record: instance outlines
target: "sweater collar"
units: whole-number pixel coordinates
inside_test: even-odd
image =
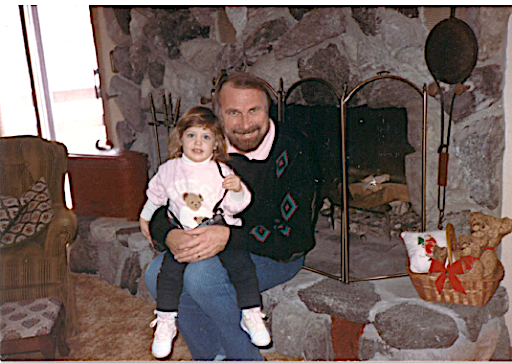
[[[196,162],[190,159],[183,153],[181,157],[182,159],[185,164],[196,165],[201,165],[209,163],[213,156],[213,154],[208,158],[205,160],[201,162]]]
[[[275,126],[273,120],[269,118],[269,129],[265,137],[257,149],[243,154],[246,157],[251,160],[265,160],[270,154],[274,142],[275,134]],[[226,137],[227,151],[229,153],[240,153],[235,147],[231,145],[230,141]]]

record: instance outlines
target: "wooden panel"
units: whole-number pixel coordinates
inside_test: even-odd
[[[130,220],[138,220],[139,214],[146,199],[145,191],[148,183],[148,160],[146,154],[125,150],[106,152],[95,155],[79,155],[73,154],[69,155],[69,163],[68,167],[74,212],[78,215],[126,218]]]

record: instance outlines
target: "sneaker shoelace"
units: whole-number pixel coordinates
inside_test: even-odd
[[[174,317],[167,319],[162,318],[158,316],[149,324],[152,329],[156,324],[156,329],[154,335],[154,339],[158,341],[166,341],[172,338],[175,330],[174,324]]]
[[[262,320],[258,319],[259,318],[263,319],[267,316],[261,311],[256,310],[252,310],[243,315],[246,321],[251,327],[255,327],[262,324]],[[263,326],[265,329],[267,328]]]

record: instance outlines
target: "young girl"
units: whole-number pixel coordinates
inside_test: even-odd
[[[149,229],[149,222],[155,210],[169,202],[168,213],[185,229],[197,228],[204,220],[212,217],[214,207],[219,201],[227,224],[241,226],[241,219],[232,217],[243,211],[251,202],[251,195],[247,187],[224,162],[228,159],[224,137],[220,124],[211,110],[203,107],[192,107],[180,118],[172,132],[169,149],[170,159],[159,167],[158,171],[150,181],[147,192],[148,199],[140,215],[140,224],[143,235],[153,244]],[[263,320],[264,316],[261,310],[261,298],[254,266],[247,250],[227,249],[217,254],[236,290],[238,304],[242,311],[241,328],[249,334],[253,343],[258,346],[267,346],[270,342],[270,336]],[[177,332],[175,319],[178,314],[178,305],[183,283],[183,273],[187,263],[178,263],[168,249],[157,281],[157,307],[155,311],[157,317],[149,326],[156,327],[152,348],[152,355],[157,358],[163,358],[169,355],[172,349],[172,342]]]

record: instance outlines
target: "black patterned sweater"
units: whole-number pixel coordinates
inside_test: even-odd
[[[243,218],[243,227],[230,226],[231,232],[227,248],[243,248],[255,254],[265,256],[282,261],[290,260],[311,250],[315,246],[314,233],[314,211],[315,205],[318,201],[317,192],[319,176],[319,170],[315,155],[306,138],[299,134],[291,137],[285,133],[278,133],[281,128],[276,125],[276,137],[270,154],[266,160],[250,160],[240,154],[230,154],[231,158],[228,163],[248,186],[253,194],[253,199],[250,205],[239,216]],[[150,230],[156,241],[163,241],[170,228],[168,223],[165,228],[160,225],[159,230]]]

